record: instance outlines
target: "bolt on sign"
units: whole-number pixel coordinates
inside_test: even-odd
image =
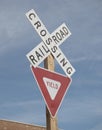
[[[75,70],[74,68],[66,57],[63,53],[59,47],[59,45],[63,43],[71,34],[70,30],[68,28],[64,22],[60,27],[58,27],[51,35],[48,31],[45,26],[40,19],[36,13],[32,8],[30,11],[26,13],[26,15],[28,19],[39,35],[41,37],[42,41],[41,43],[32,50],[26,55],[31,64],[31,69],[34,76],[38,84],[38,86],[44,99],[48,109],[52,117],[54,117],[56,114],[58,110],[64,96],[72,81],[71,76],[74,74]],[[40,68],[38,66],[50,53],[52,54],[62,68],[65,73],[68,76],[63,76],[63,75]]]

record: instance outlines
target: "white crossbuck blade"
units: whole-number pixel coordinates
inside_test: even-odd
[[[26,14],[26,15],[28,19],[31,23],[39,35],[42,39],[46,47],[52,54],[57,61],[60,65],[68,77],[71,77],[72,74],[74,74],[75,70],[65,56],[61,50],[56,43],[54,39],[53,39],[48,31],[45,26],[39,18],[34,10],[33,9],[31,10],[27,13]],[[34,56],[32,55],[28,56],[27,56],[29,60],[32,64],[34,67],[34,64],[36,60]],[[42,53],[43,55],[43,52]],[[39,53],[38,54],[39,56]]]
[[[34,67],[37,67],[43,60],[44,62],[45,57],[46,59],[50,53],[49,49],[48,48],[44,43],[45,42],[42,42],[39,44],[26,55],[28,59]],[[64,23],[56,29],[52,34],[51,32],[51,36],[55,41],[58,46],[64,42],[71,34],[69,30],[65,24]]]

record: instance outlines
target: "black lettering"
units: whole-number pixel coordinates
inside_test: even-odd
[[[46,45],[41,47],[43,48],[43,49],[47,54],[49,51],[49,50]],[[46,48],[45,49],[45,47],[46,47]]]
[[[59,62],[63,64],[63,68],[67,63],[67,60],[66,62],[64,57],[63,59]]]
[[[61,35],[57,32],[56,34],[57,38],[61,41],[62,39]]]
[[[33,25],[36,25],[36,29],[39,29],[37,28],[41,27],[41,25],[40,21],[38,21]]]
[[[50,39],[49,37],[46,41],[47,45],[51,45],[50,44],[52,41],[51,37]]]
[[[45,36],[46,34],[46,30],[41,30],[40,34],[41,36]]]
[[[59,42],[55,36],[52,36],[52,38],[55,42],[57,44]]]
[[[29,57],[33,64],[35,64],[36,61],[37,63],[37,61],[33,55],[30,55]]]
[[[60,32],[63,38],[66,36],[64,32],[61,30],[60,31]]]
[[[68,74],[71,74],[72,70],[71,66],[70,68],[69,66],[66,71],[67,71]]]
[[[38,59],[39,61],[41,56],[41,58],[42,58],[41,54],[36,51],[35,52]]]
[[[29,14],[30,21],[31,20],[35,17],[36,17],[34,13],[33,13]]]
[[[56,47],[58,46],[53,46],[53,48],[51,48],[52,52],[55,53],[58,48]]]
[[[62,28],[66,35],[67,33],[68,35],[68,31],[66,27],[64,27]]]
[[[57,56],[57,59],[61,54],[60,52]]]
[[[40,47],[39,49],[43,56],[44,56],[44,54],[42,50],[41,49]]]

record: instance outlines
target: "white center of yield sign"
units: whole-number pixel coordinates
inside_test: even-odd
[[[54,80],[44,77],[43,80],[47,89],[52,100],[54,100],[60,88],[61,84],[59,81]]]

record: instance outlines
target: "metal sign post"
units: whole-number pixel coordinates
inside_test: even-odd
[[[58,130],[57,119],[57,117],[54,117],[54,118],[51,116],[49,111],[47,107],[46,108],[46,129],[49,130]],[[48,69],[49,70],[54,71],[54,57],[50,54],[44,61],[44,68]]]

